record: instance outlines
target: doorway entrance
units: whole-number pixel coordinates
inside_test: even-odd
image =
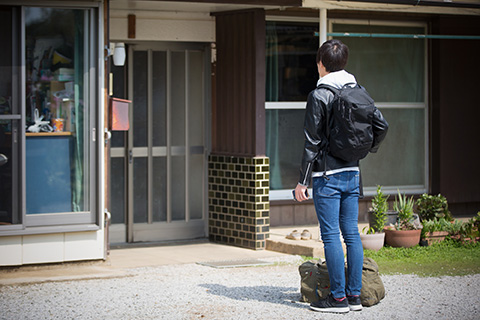
[[[206,237],[207,159],[207,124],[206,112],[208,67],[209,63],[207,45],[192,43],[137,43],[128,45],[128,60],[127,69],[117,67],[112,69],[115,78],[127,88],[125,97],[132,101],[130,111],[130,130],[125,133],[117,133],[111,147],[111,205],[112,223],[109,236],[111,243],[179,240]]]

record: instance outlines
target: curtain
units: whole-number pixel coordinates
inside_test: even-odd
[[[279,124],[279,110],[273,109],[275,110],[267,110],[266,114],[267,116],[266,132],[267,148],[266,153],[270,160],[270,189],[282,189],[282,181],[279,150],[280,146],[279,141],[278,122]],[[276,25],[274,22],[267,25],[266,45],[266,66],[267,70],[266,89],[266,101],[278,101],[279,94],[278,55],[278,39],[276,31]]]
[[[85,161],[85,142],[84,103],[85,100],[83,96],[84,88],[84,78],[84,26],[85,12],[81,10],[74,10],[75,37],[74,54],[74,112],[73,116],[74,126],[74,130],[72,130],[73,138],[72,193],[72,208],[74,212],[85,211],[85,192],[84,187],[85,173],[84,166],[87,161]]]

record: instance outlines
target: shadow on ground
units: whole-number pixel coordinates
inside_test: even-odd
[[[292,307],[305,309],[305,305],[299,303],[300,295],[298,288],[294,287],[261,286],[254,286],[230,287],[219,284],[201,284],[198,286],[205,288],[209,294],[226,297],[232,299],[242,301],[249,301],[256,300],[256,301],[273,303],[285,305],[290,304]]]

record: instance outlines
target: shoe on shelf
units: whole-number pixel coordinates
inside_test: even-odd
[[[296,240],[300,240],[301,238],[301,233],[296,230],[294,230],[286,236],[287,239]]]
[[[345,299],[341,301],[336,300],[332,295],[333,294],[329,294],[327,297],[316,302],[311,303],[310,305],[310,309],[320,312],[339,313],[348,313],[350,310],[348,303],[348,301],[345,297]]]
[[[301,234],[301,239],[304,240],[308,240],[312,239],[312,234],[308,231],[310,230],[305,229]]]
[[[347,295],[348,302],[350,310],[351,311],[361,311],[363,308],[361,301],[359,296],[351,296]]]

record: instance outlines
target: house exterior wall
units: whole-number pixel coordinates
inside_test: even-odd
[[[450,211],[458,215],[473,215],[480,210],[480,185],[476,178],[480,177],[480,168],[478,164],[480,153],[478,138],[478,121],[480,114],[479,101],[477,91],[477,77],[480,72],[480,65],[478,61],[478,51],[480,40],[437,40],[431,42],[432,52],[432,69],[431,73],[432,93],[431,123],[432,127],[431,138],[432,145],[431,154],[432,169],[431,174],[431,193],[436,194],[440,193],[448,199]],[[480,25],[480,16],[439,16],[432,20],[432,33],[447,35],[479,35]]]
[[[239,156],[248,156],[265,155],[265,14],[263,10],[244,11],[216,14],[216,72],[215,76],[216,90],[214,94],[216,98],[215,104],[212,109],[213,116],[212,123],[212,154],[227,154]]]
[[[270,226],[312,224],[317,222],[313,203],[296,204],[286,201],[268,202],[268,159],[265,155],[265,64],[265,11],[261,9],[219,13],[213,16],[204,12],[166,12],[141,10],[114,10],[110,11],[110,20],[98,18],[106,24],[100,23],[98,59],[103,61],[103,27],[110,23],[108,37],[115,41],[128,41],[128,14],[136,14],[135,40],[150,41],[216,42],[217,58],[215,66],[212,121],[212,150],[209,160],[209,236],[211,240],[256,249],[264,249]],[[474,179],[480,176],[480,169],[476,163],[479,157],[477,125],[480,110],[476,93],[476,77],[480,70],[478,59],[478,40],[430,40],[429,74],[430,82],[430,151],[430,193],[441,193],[447,197],[452,213],[459,215],[471,215],[480,209],[480,184]],[[40,230],[25,234],[3,234],[0,238],[0,266],[98,259],[105,258],[104,217],[104,195],[100,193],[97,208],[96,230],[78,232],[75,228],[44,232]],[[480,21],[478,9],[430,9],[423,6],[407,7],[403,10],[411,19],[430,22],[432,34],[478,35]],[[303,2],[304,7],[327,7],[330,16],[366,19],[370,16],[388,18],[384,13],[392,10],[390,5],[360,4],[353,8],[337,1],[308,0]],[[100,95],[106,98],[103,69],[99,67],[97,78]],[[370,198],[360,201],[360,220],[365,222]],[[103,166],[104,154],[100,150],[98,177],[104,176]],[[109,0],[90,3],[93,7],[99,3],[100,18],[104,15],[103,4],[109,4]],[[106,104],[100,97],[98,117],[103,118],[103,108]],[[99,178],[99,191],[103,192],[105,182]],[[54,1],[36,3],[36,5],[51,5]],[[452,13],[464,14],[468,10],[468,15],[452,16]],[[234,189],[239,184],[246,190]],[[96,132],[103,132],[103,127],[99,126]],[[238,201],[237,208],[232,201]],[[373,16],[370,11],[378,11]],[[250,177],[240,176],[250,173]],[[400,16],[391,19],[401,20]]]
[[[196,42],[215,42],[215,19],[207,13],[186,13],[149,11],[141,10],[133,10],[129,11],[112,9],[110,15],[110,39],[117,41],[139,40],[144,41],[173,41]],[[135,28],[135,38],[128,38],[128,14],[134,14],[136,23]]]
[[[427,192],[431,194],[441,193],[447,198],[451,212],[456,216],[474,216],[480,209],[480,186],[473,177],[480,177],[479,168],[476,164],[480,151],[476,146],[478,138],[476,122],[480,115],[474,87],[476,83],[475,78],[480,71],[477,55],[479,40],[435,40],[428,40],[428,72],[429,134],[428,145],[429,179]],[[480,25],[480,15],[455,15],[437,14],[435,9],[428,11],[424,9],[419,13],[398,14],[373,11],[341,10],[328,10],[328,18],[394,21],[419,21],[427,23],[429,35],[479,35]],[[313,202],[297,204],[287,200],[279,200],[270,202],[270,226],[281,226],[311,224],[318,224]],[[371,197],[366,197],[359,201],[359,221],[368,221],[367,211],[371,205]],[[275,14],[285,14],[280,11]]]
[[[91,232],[59,233],[35,235],[0,237],[0,265],[5,266],[61,262],[104,259],[104,235],[103,231]]]
[[[216,14],[216,54],[214,102],[212,108],[212,150],[209,162],[209,238],[214,241],[255,249],[264,249],[269,233],[269,160],[265,155],[265,10],[248,10]]]

